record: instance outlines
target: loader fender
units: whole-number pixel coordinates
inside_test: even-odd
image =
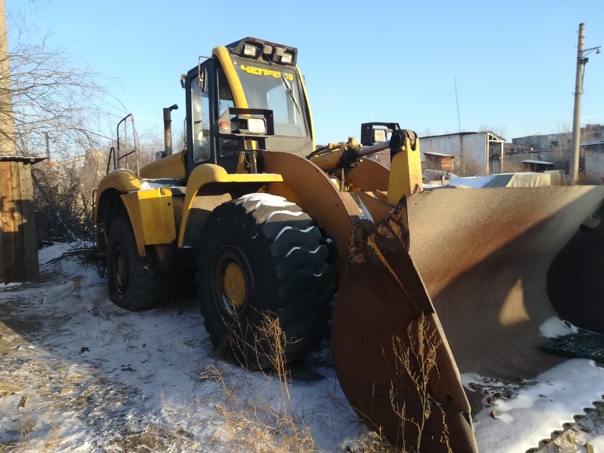
[[[309,160],[292,154],[277,152],[265,151],[263,154],[265,170],[271,172],[280,173],[283,177],[283,183],[274,183],[269,186],[269,192],[275,195],[279,195],[298,205],[314,219],[335,241],[338,250],[335,273],[339,274],[343,268],[346,256],[346,252],[353,225],[365,220],[373,221],[370,212],[365,209],[359,197],[352,193],[338,191],[325,172]]]
[[[105,207],[103,202],[105,194],[112,190],[120,193],[124,193],[139,190],[141,189],[141,182],[132,171],[124,169],[118,169],[109,173],[103,178],[99,184],[95,206],[94,219],[95,225],[105,220],[99,218],[99,214]]]
[[[119,169],[109,173],[100,183],[97,198],[95,217],[95,224],[105,224],[111,221],[110,214],[115,207],[110,206],[119,204],[118,197],[124,207],[135,238],[137,251],[140,256],[146,256],[145,245],[168,244],[174,241],[176,237],[176,231],[171,188],[163,188],[142,189],[141,181],[131,170]]]
[[[138,252],[140,256],[145,256],[145,245],[170,244],[176,239],[176,232],[174,210],[172,196],[172,191],[168,188],[162,188],[164,187],[135,191],[120,195],[120,197],[128,214],[135,237]]]
[[[230,192],[252,193],[271,183],[282,182],[283,178],[280,174],[270,173],[244,174],[230,174],[222,167],[212,164],[203,164],[195,168],[189,177],[186,189],[181,226],[178,241],[178,246],[197,246],[198,240],[199,228],[204,222],[197,220],[200,216],[204,221],[215,207],[231,199]],[[190,220],[192,209],[197,212],[202,211],[202,215],[196,217],[195,221]],[[203,198],[196,195],[204,193]]]

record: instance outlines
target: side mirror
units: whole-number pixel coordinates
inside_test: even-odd
[[[397,123],[373,122],[371,123],[363,123],[361,126],[361,144],[364,146],[370,146],[388,141],[393,131],[400,130],[400,125]]]

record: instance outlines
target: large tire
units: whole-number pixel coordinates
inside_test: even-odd
[[[158,271],[155,261],[149,256],[139,257],[133,232],[129,223],[124,217],[117,217],[110,227],[108,235],[107,258],[108,289],[110,300],[116,305],[125,309],[134,311],[151,309],[168,300],[172,290],[171,280],[169,276]]]
[[[278,318],[281,329],[287,340],[284,355],[287,362],[298,360],[317,346],[327,331],[333,303],[332,268],[327,262],[328,252],[321,234],[310,217],[296,205],[278,197],[266,194],[253,194],[222,204],[213,211],[202,231],[198,261],[198,278],[200,306],[207,330],[213,343],[226,359],[251,369],[272,368],[274,340],[266,339],[258,329],[266,315]]]

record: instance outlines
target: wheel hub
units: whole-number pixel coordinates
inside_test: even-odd
[[[240,310],[243,306],[246,298],[246,289],[244,273],[239,264],[234,262],[231,262],[225,267],[222,278],[222,284],[223,294],[231,308],[236,311]]]

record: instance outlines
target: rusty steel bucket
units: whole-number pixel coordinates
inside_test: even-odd
[[[472,372],[498,378],[533,377],[564,360],[539,350],[546,339],[540,334],[540,326],[554,315],[568,320],[577,326],[604,333],[604,284],[600,275],[604,259],[604,226],[598,224],[604,192],[604,186],[547,186],[526,188],[438,189],[403,198],[391,215],[377,225],[358,224],[352,233],[348,257],[339,286],[332,328],[332,346],[335,368],[344,391],[353,407],[368,424],[394,443],[422,451],[476,451],[468,402],[458,373]]]

